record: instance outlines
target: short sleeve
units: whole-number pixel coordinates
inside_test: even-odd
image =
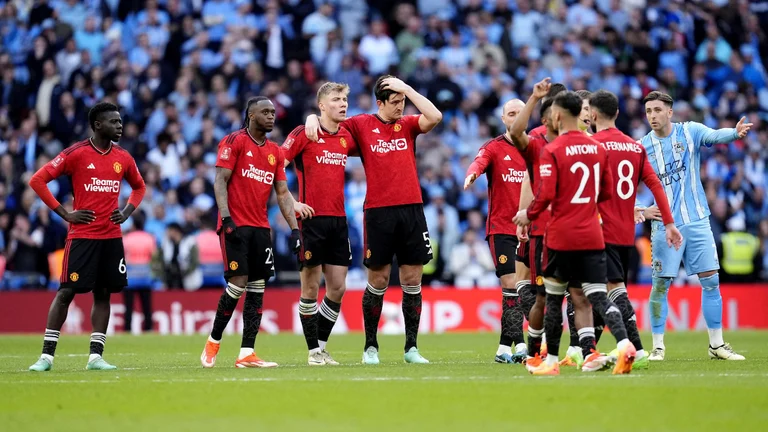
[[[71,165],[71,159],[74,157],[72,153],[66,154],[66,150],[63,151],[52,160],[45,165],[45,170],[54,178],[61,177],[59,176],[70,174],[69,166]]]
[[[287,181],[285,165],[285,157],[282,151],[278,151],[276,167],[275,174],[275,181]]]
[[[341,123],[340,126],[346,128],[350,133],[356,142],[360,140],[359,127],[362,120],[363,122],[364,116],[362,115],[358,115],[348,118]]]
[[[411,115],[403,117],[402,122],[405,128],[410,134],[414,140],[418,135],[422,134],[419,124],[419,120],[422,114],[416,115]]]
[[[303,151],[308,140],[304,132],[306,128],[302,125],[295,128],[288,136],[281,147],[281,151],[285,159],[291,162],[299,154]]]
[[[216,167],[234,170],[237,159],[238,148],[236,136],[232,134],[223,138],[219,144]]]

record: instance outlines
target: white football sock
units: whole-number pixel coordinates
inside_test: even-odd
[[[254,349],[252,348],[241,348],[240,350],[239,357],[237,358],[241,359],[246,357],[254,353]]]
[[[656,348],[660,348],[664,349],[665,348],[664,341],[664,334],[658,334],[654,333],[653,335],[652,333],[653,345],[654,349]]]
[[[497,350],[496,356],[500,355],[505,354],[505,353],[511,355],[512,353],[511,347],[509,346],[502,345],[500,344]]]
[[[713,348],[718,348],[724,344],[722,328],[717,329],[708,329],[710,345]]]

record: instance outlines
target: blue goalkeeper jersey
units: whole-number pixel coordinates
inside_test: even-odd
[[[671,208],[676,225],[680,226],[706,218],[711,214],[700,175],[700,158],[702,145],[709,147],[714,144],[727,143],[739,138],[735,128],[730,128],[714,130],[698,122],[686,122],[673,124],[672,132],[668,137],[660,138],[652,131],[640,140],[646,151],[652,166],[663,186]]]

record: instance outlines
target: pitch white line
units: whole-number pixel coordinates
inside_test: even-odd
[[[528,380],[542,377],[533,377],[526,375],[512,375],[504,377],[478,376],[463,377],[439,376],[409,377],[330,377],[326,378],[314,377],[241,377],[219,378],[192,378],[170,379],[153,379],[149,382],[161,384],[215,382],[402,382],[425,381],[443,381],[460,383],[482,381],[488,381],[501,382],[517,380]],[[595,373],[572,376],[568,376],[564,378],[552,377],[543,377],[543,378],[568,380],[581,379],[593,380],[598,379],[641,379],[648,377],[681,378],[702,377],[768,378],[768,374],[732,373],[710,374],[670,374],[648,375],[624,375],[617,377],[603,373]],[[0,381],[0,384],[109,384],[124,382],[118,379],[92,380],[62,380],[34,380]]]

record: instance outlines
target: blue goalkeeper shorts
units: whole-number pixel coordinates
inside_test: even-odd
[[[666,277],[673,278],[677,276],[682,261],[688,276],[696,274],[720,269],[716,245],[708,217],[682,226],[677,226],[683,237],[683,243],[678,251],[666,244],[666,230],[662,222],[652,221],[652,227],[651,240],[653,277]]]

